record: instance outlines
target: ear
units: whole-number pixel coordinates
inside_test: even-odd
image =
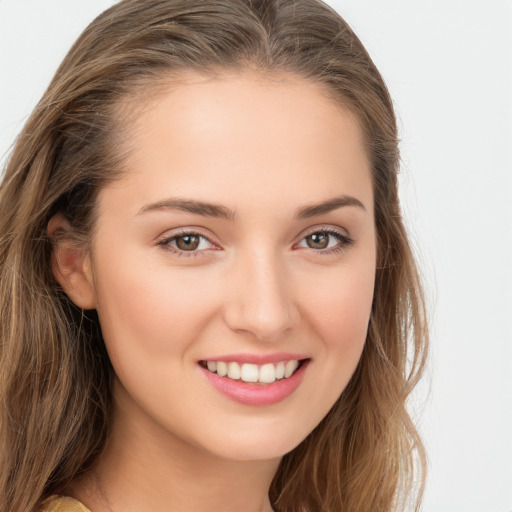
[[[96,297],[90,257],[89,252],[78,244],[71,235],[72,231],[70,224],[60,212],[50,219],[47,228],[48,234],[52,242],[51,268],[54,276],[73,303],[83,310],[96,309]]]

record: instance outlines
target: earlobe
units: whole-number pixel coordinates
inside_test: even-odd
[[[72,230],[66,218],[60,212],[50,219],[47,230],[52,243],[51,266],[53,275],[73,303],[81,309],[88,310],[96,308],[96,301],[93,277],[89,252],[72,237]]]

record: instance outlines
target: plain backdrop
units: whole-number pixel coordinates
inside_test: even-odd
[[[429,452],[430,470],[423,510],[427,512],[512,512],[512,103],[512,0],[329,0],[360,36],[387,82],[396,105],[400,126],[402,158],[401,193],[403,208],[426,283],[432,331],[432,353],[428,376],[416,393],[412,405]],[[5,154],[73,41],[94,17],[114,2],[105,0],[0,0],[0,154],[5,164]]]

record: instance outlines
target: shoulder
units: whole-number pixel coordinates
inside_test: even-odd
[[[91,512],[85,506],[75,499],[70,497],[62,496],[51,496],[43,502],[38,512]]]

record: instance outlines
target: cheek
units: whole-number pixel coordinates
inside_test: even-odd
[[[116,268],[104,266],[98,276],[98,312],[106,345],[112,357],[121,345],[124,351],[130,350],[132,345],[131,339],[144,331],[144,345],[148,348],[158,343],[157,328],[158,323],[153,321],[155,310],[162,310],[162,303],[156,300],[154,283],[147,281],[142,273],[131,273],[127,275],[120,266]]]
[[[370,257],[366,262],[358,262],[358,264],[343,266],[329,274],[316,276],[315,282],[311,283],[307,310],[304,313],[315,332],[323,350],[319,351],[321,355],[318,362],[326,369],[321,378],[326,389],[330,389],[331,400],[336,400],[348,383],[359,362],[366,340],[373,299],[375,272],[373,261]]]
[[[306,279],[300,293],[306,297],[303,301],[303,316],[312,332],[311,338],[315,340],[315,357],[313,364],[316,371],[310,375],[314,378],[314,384],[306,389],[305,403],[315,404],[317,420],[326,416],[347,386],[359,363],[366,339],[373,298],[375,272],[373,260],[369,258],[366,264],[347,265],[318,274],[308,284]],[[311,423],[310,428],[314,428],[316,424]]]
[[[213,286],[200,286],[200,280],[190,272],[173,273],[162,268],[140,265],[141,271],[128,273],[123,271],[122,265],[104,266],[97,280],[103,284],[99,291],[98,311],[104,340],[114,371],[126,394],[116,395],[129,399],[121,402],[124,411],[142,410],[150,417],[180,433],[181,437],[188,438],[190,425],[183,419],[184,415],[193,419],[196,412],[190,405],[197,403],[202,399],[196,390],[195,372],[190,372],[193,350],[215,311],[215,302],[218,298]],[[181,397],[190,397],[189,401],[184,403]],[[179,419],[177,423],[172,420],[173,415]]]
[[[207,286],[197,273],[185,271],[171,274],[168,270],[138,263],[138,272],[126,272],[131,262],[118,260],[115,265],[104,264],[98,271],[98,312],[106,345],[114,365],[117,360],[131,360],[142,363],[141,357],[152,359],[156,362],[166,354],[176,354],[184,352],[196,333],[209,321],[215,310],[216,293],[212,286]]]
[[[366,336],[371,309],[373,293],[373,287],[355,286],[351,287],[345,282],[345,286],[338,287],[326,292],[325,296],[316,302],[315,307],[316,327],[326,345],[334,350],[338,349],[343,352],[352,347],[357,351],[362,349]]]
[[[364,342],[368,326],[373,298],[375,271],[373,265],[369,264],[360,268],[346,267],[335,273],[315,280],[314,293],[310,291],[309,308],[309,313],[312,323],[321,336],[325,343],[335,349],[336,347],[345,348],[353,344],[360,345]]]

